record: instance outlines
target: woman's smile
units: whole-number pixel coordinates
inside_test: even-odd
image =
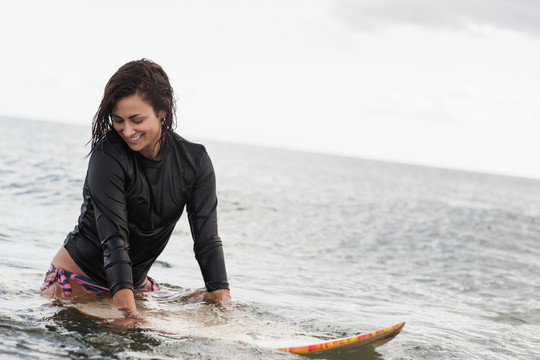
[[[137,143],[138,140],[142,138],[141,137],[144,135],[142,134],[135,137],[132,137],[128,138],[128,142],[133,143]]]

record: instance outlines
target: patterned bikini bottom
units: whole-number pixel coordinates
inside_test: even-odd
[[[72,292],[72,288],[68,281],[68,279],[72,280],[78,283],[86,290],[91,293],[102,295],[110,295],[110,289],[87,277],[74,273],[68,272],[61,268],[56,268],[51,264],[49,269],[45,276],[45,280],[40,289],[43,290],[47,288],[56,281],[60,284],[65,296],[70,296]],[[152,277],[147,276],[141,285],[137,286],[136,290],[143,290],[148,282],[150,282],[152,286],[152,291],[160,290],[160,288],[156,281],[151,278]],[[51,274],[55,274],[52,277]]]

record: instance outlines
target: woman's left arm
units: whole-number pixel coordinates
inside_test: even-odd
[[[200,160],[200,165],[195,184],[187,203],[187,209],[188,217],[194,242],[194,249],[195,255],[200,267],[206,288],[208,292],[205,296],[205,300],[213,303],[224,304],[230,304],[230,295],[222,244],[222,242],[218,234],[217,213],[216,181],[213,166],[207,152],[203,149]]]

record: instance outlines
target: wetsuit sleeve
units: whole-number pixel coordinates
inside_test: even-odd
[[[111,156],[98,150],[92,153],[88,168],[88,189],[94,205],[95,218],[103,255],[103,262],[111,294],[112,296],[119,290],[125,288],[133,289],[131,262],[129,254],[127,211],[125,192],[126,173],[120,163]]]
[[[195,255],[200,267],[207,291],[211,292],[220,289],[229,289],[222,245],[222,242],[218,234],[217,217],[217,207],[216,184],[214,170],[210,159],[206,152],[207,151],[203,151],[200,168],[196,180],[194,188],[188,200],[186,210],[187,208],[188,218],[194,242],[194,249]]]

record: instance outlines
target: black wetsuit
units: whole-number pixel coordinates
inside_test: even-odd
[[[169,138],[162,160],[153,161],[130,149],[113,129],[94,149],[90,158],[83,191],[83,202],[78,224],[65,240],[64,246],[77,264],[92,279],[110,288],[112,295],[122,288],[133,289],[143,282],[151,266],[165,247],[178,220],[186,206],[194,244],[194,252],[200,267],[207,290],[228,289],[228,284],[221,240],[218,234],[217,223],[215,177],[211,161],[204,147],[190,142],[175,134]]]

